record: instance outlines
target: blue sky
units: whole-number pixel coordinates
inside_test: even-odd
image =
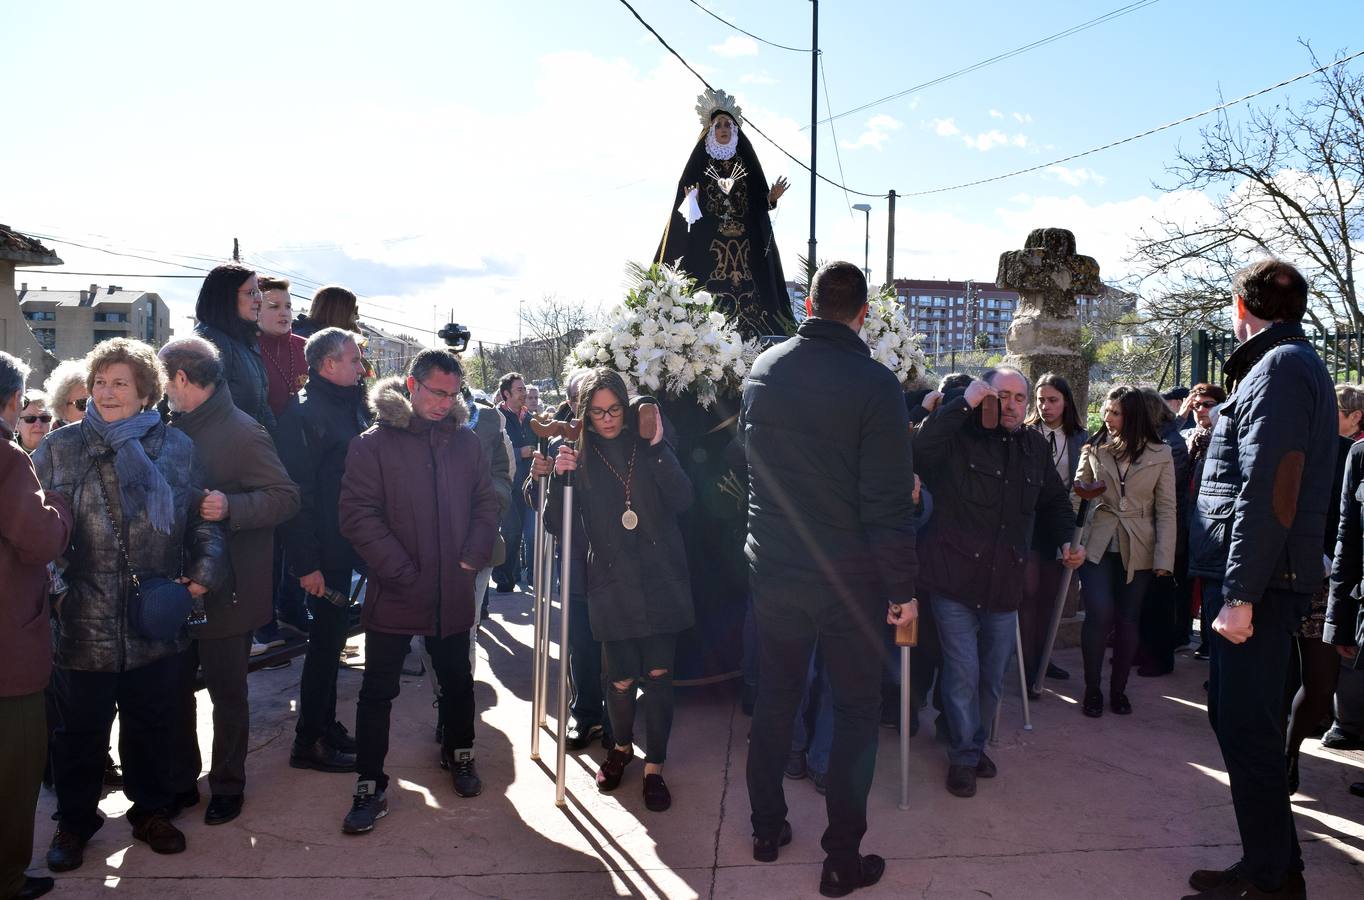
[[[453,314],[487,341],[516,337],[516,306],[551,294],[595,307],[619,298],[625,262],[651,257],[669,212],[678,174],[700,127],[691,108],[700,87],[616,0],[512,2],[268,3],[243,0],[232,7],[128,1],[5,5],[0,78],[14,86],[0,156],[8,180],[0,194],[0,221],[17,228],[194,266],[227,254],[238,236],[250,262],[356,287],[368,315],[425,329]],[[848,186],[907,194],[1037,165],[1163,123],[1311,69],[1303,39],[1325,58],[1364,39],[1364,3],[1160,1],[1068,38],[833,123]],[[1207,200],[1157,191],[1177,142],[1196,142],[1198,122],[1051,170],[964,190],[899,202],[896,275],[992,279],[998,253],[1019,246],[1029,228],[1054,224],[1075,229],[1081,251],[1097,256],[1106,277],[1125,275],[1131,238],[1158,211],[1193,215]],[[934,4],[825,1],[819,26],[832,109],[840,112],[1108,13],[1125,0]],[[797,157],[808,159],[810,56],[752,43],[684,0],[632,0],[638,11],[712,83],[738,95],[747,115]],[[810,3],[802,0],[714,0],[706,6],[759,36],[801,48],[810,42]],[[784,174],[794,183],[775,216],[776,231],[788,274],[807,245],[809,175],[751,132],[769,178]],[[840,190],[825,185],[817,192],[819,257],[862,260],[863,220]],[[19,276],[33,285],[79,287],[92,281],[159,290],[181,318],[191,310],[196,282],[45,274]],[[158,274],[189,270],[52,243],[74,271]],[[885,203],[870,199],[872,280],[885,277]],[[833,133],[820,131],[819,170],[838,182]],[[1306,81],[1257,101],[1269,104],[1311,93]]]

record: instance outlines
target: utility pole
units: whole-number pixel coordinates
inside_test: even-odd
[[[232,257],[234,262],[240,262],[240,252],[238,239],[234,236],[233,241],[233,253]]]
[[[810,218],[807,263],[807,283],[812,283],[817,264],[816,235],[816,195],[818,184],[817,167],[818,103],[818,78],[819,56],[818,33],[818,0],[812,0],[813,13],[812,20],[812,63],[810,177]]]
[[[888,222],[887,251],[886,282],[889,286],[894,284],[894,257],[895,235],[896,191],[891,189],[888,195]]]

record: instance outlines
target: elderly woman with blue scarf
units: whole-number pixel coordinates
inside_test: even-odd
[[[202,478],[193,443],[186,435],[163,425],[155,408],[164,393],[165,373],[151,346],[119,337],[99,344],[86,358],[90,399],[83,422],[54,432],[32,457],[44,489],[68,498],[76,514],[71,543],[61,564],[67,591],[54,606],[54,689],[59,717],[52,748],[52,767],[58,801],[58,826],[46,859],[54,873],[80,867],[86,844],[103,824],[98,808],[110,731],[116,705],[120,718],[120,751],[133,836],[161,854],[184,851],[184,835],[169,821],[178,810],[169,780],[178,656],[189,644],[185,627],[152,636],[146,606],[156,578],[184,584],[192,597],[227,587],[231,576],[224,530],[201,517]]]

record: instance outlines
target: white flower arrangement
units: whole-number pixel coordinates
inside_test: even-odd
[[[674,267],[656,264],[647,269],[634,264],[629,268],[633,283],[623,303],[607,313],[607,326],[585,337],[570,353],[566,363],[569,368],[611,367],[653,394],[674,397],[691,391],[703,407],[710,407],[720,393],[737,395],[758,349],[755,342],[746,342],[727,322],[725,316],[715,308],[710,293],[696,290],[696,281]]]
[[[927,368],[926,358],[920,346],[921,336],[914,332],[901,304],[892,292],[886,291],[869,301],[869,310],[860,335],[871,351],[871,356],[891,370],[903,386],[907,386]]]

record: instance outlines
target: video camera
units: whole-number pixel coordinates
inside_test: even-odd
[[[465,351],[472,334],[468,327],[451,322],[441,328],[437,335],[456,353],[461,353]]]

